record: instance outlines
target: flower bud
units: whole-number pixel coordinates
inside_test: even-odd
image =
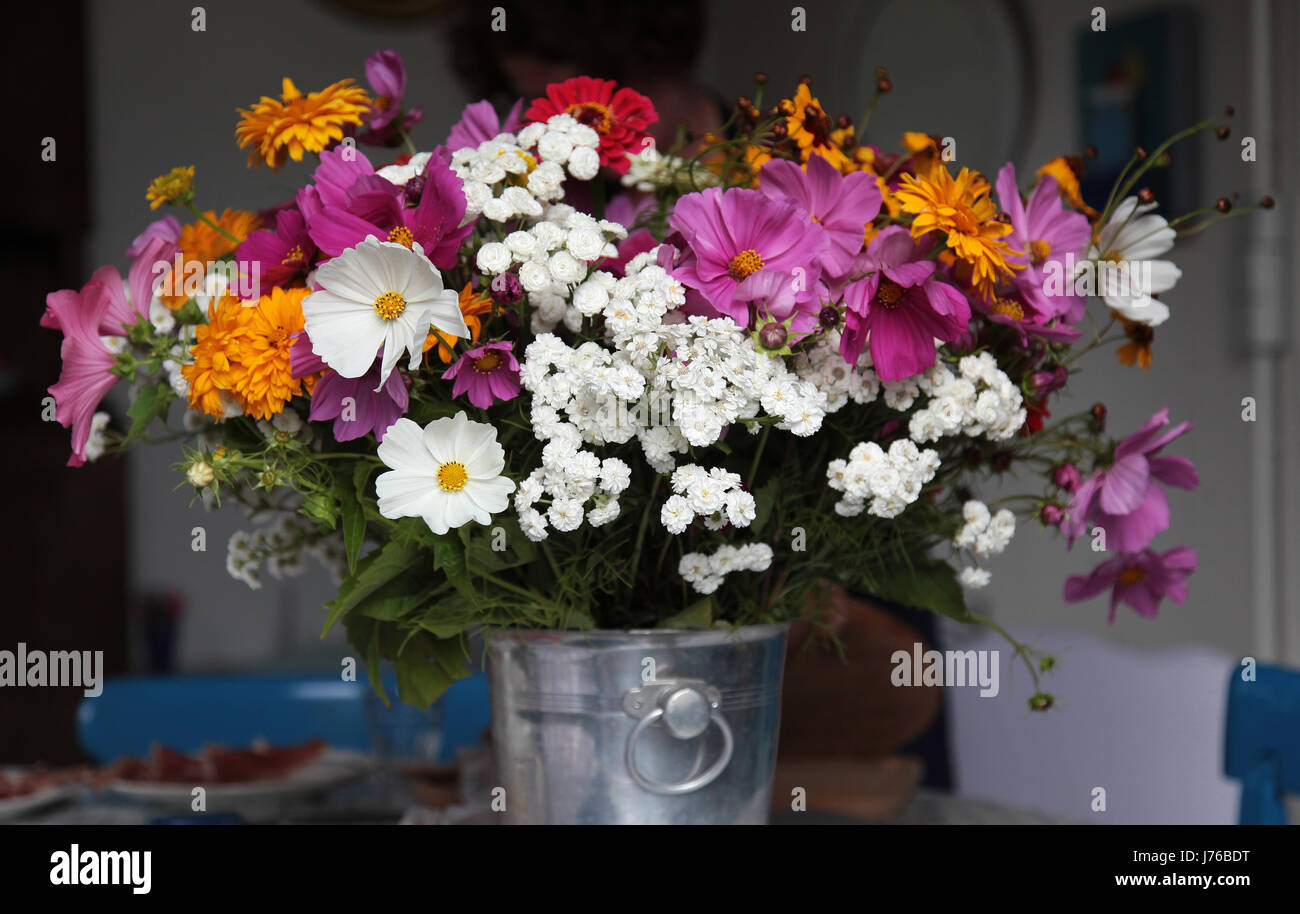
[[[413,206],[417,205],[419,202],[425,187],[426,180],[423,175],[415,175],[408,180],[404,187],[404,195],[407,202]]]
[[[516,303],[522,298],[523,288],[516,274],[512,272],[505,272],[494,276],[490,282],[489,289],[492,300],[499,305],[511,305]]]
[[[778,350],[784,347],[788,338],[788,331],[782,324],[772,321],[763,326],[759,332],[760,343],[767,349]]]
[[[1065,463],[1056,467],[1053,471],[1052,477],[1054,484],[1065,491],[1073,493],[1082,482],[1082,475],[1078,468],[1072,463]]]
[[[1031,711],[1047,711],[1054,703],[1054,697],[1049,694],[1040,692],[1031,697],[1027,702]]]
[[[1007,451],[999,451],[993,455],[991,462],[994,468],[999,472],[1006,472],[1012,466],[1013,458],[1011,453]]]
[[[187,481],[196,488],[203,488],[212,484],[215,479],[215,471],[211,465],[200,459],[193,462],[187,470],[186,475]]]
[[[1060,505],[1053,503],[1048,503],[1042,506],[1040,513],[1040,520],[1046,526],[1059,526],[1066,514]]]
[[[822,308],[819,314],[819,322],[822,327],[827,329],[831,329],[837,326],[840,316],[838,309],[829,305]]]

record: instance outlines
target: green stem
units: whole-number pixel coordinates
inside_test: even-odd
[[[224,237],[237,245],[241,243],[241,240],[232,235],[215,223],[199,210],[196,204],[191,201],[186,204],[186,207],[201,221]]]

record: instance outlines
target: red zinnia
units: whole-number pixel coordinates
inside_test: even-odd
[[[649,125],[657,121],[658,116],[649,98],[629,88],[618,88],[615,81],[581,76],[547,86],[546,96],[533,101],[525,114],[528,122],[544,122],[554,115],[567,113],[580,122],[595,129],[600,136],[599,154],[601,162],[620,174],[627,173],[630,163],[625,154],[639,152],[644,148]]]

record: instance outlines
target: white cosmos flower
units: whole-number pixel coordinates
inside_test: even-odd
[[[416,369],[431,325],[452,336],[469,337],[469,331],[460,312],[457,292],[445,289],[441,275],[424,253],[393,242],[383,242],[370,237],[319,267],[314,278],[320,289],[303,300],[305,327],[315,353],[344,378],[357,378],[367,374],[382,347],[382,363],[378,390],[382,388],[404,349],[410,354],[409,368]]]
[[[1090,257],[1097,261],[1097,292],[1108,306],[1129,320],[1155,327],[1169,318],[1169,308],[1152,296],[1172,289],[1182,274],[1172,261],[1158,259],[1173,247],[1177,233],[1162,216],[1151,214],[1157,203],[1139,205],[1137,197],[1127,197],[1119,204],[1090,252]]]
[[[435,534],[442,535],[473,520],[486,526],[493,514],[505,510],[516,482],[502,475],[506,458],[492,425],[469,420],[463,411],[452,417],[435,419],[423,428],[410,419],[402,418],[387,430],[376,454],[390,470],[377,477],[378,511],[386,518],[422,517]]]

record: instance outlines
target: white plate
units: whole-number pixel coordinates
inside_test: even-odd
[[[76,784],[65,784],[63,785],[53,785],[31,793],[0,800],[0,821],[19,818],[44,807],[69,798],[75,795],[77,788]]]
[[[251,818],[274,814],[285,802],[337,787],[363,776],[374,766],[368,755],[357,752],[330,748],[326,750],[314,761],[281,778],[237,783],[165,783],[119,780],[110,783],[106,789],[122,797],[169,809],[192,810],[194,787],[204,787],[206,811],[233,811]]]

